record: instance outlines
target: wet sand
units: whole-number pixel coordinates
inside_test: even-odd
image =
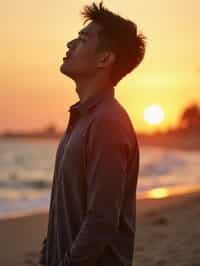
[[[200,193],[198,192],[166,198],[161,199],[141,200],[138,205],[137,231],[136,238],[136,244],[134,262],[133,266],[200,266]]]
[[[188,194],[172,196],[160,199],[139,199],[137,205],[137,228],[135,252],[133,266],[200,266],[200,192],[194,192]],[[24,216],[0,219],[0,265],[3,266],[36,266],[42,241],[47,229],[48,212],[36,212],[32,214]]]

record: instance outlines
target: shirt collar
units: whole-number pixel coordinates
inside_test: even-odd
[[[94,95],[87,99],[85,102],[81,103],[80,100],[74,104],[70,106],[71,107],[67,110],[70,112],[76,110],[77,110],[82,114],[83,114],[87,113],[90,109],[94,107],[104,99],[108,97],[114,97],[114,87],[109,88],[103,89],[99,91]]]

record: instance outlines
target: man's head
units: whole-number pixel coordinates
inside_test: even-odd
[[[123,18],[105,8],[101,2],[98,7],[94,2],[91,6],[85,6],[82,12],[82,15],[84,19],[84,23],[88,22],[90,23],[79,32],[79,37],[67,43],[69,50],[60,69],[62,73],[76,80],[82,77],[87,78],[100,74],[109,78],[114,87],[123,77],[137,67],[143,59],[145,52],[145,41],[146,37],[141,33],[137,34],[137,25],[131,21]]]

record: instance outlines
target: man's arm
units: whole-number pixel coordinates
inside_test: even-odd
[[[104,249],[118,230],[120,213],[123,199],[127,175],[127,169],[128,155],[130,151],[130,135],[126,134],[129,131],[119,126],[118,121],[106,118],[98,118],[93,123],[91,127],[88,141],[87,150],[86,176],[87,184],[87,212],[79,233],[73,243],[69,256],[67,253],[64,259],[59,265],[70,266],[91,266],[95,265],[98,259],[102,254]]]

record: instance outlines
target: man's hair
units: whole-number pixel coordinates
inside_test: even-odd
[[[138,66],[144,57],[146,44],[145,40],[146,38],[141,32],[137,35],[137,25],[133,22],[127,19],[123,18],[117,14],[115,14],[103,6],[103,2],[100,2],[98,7],[94,2],[91,6],[85,5],[81,14],[84,19],[84,23],[88,21],[94,22],[101,26],[102,30],[100,31],[98,36],[100,41],[97,49],[98,51],[109,50],[115,54],[116,60],[113,66],[111,74],[111,78],[114,85],[116,85],[125,75],[129,73]]]

